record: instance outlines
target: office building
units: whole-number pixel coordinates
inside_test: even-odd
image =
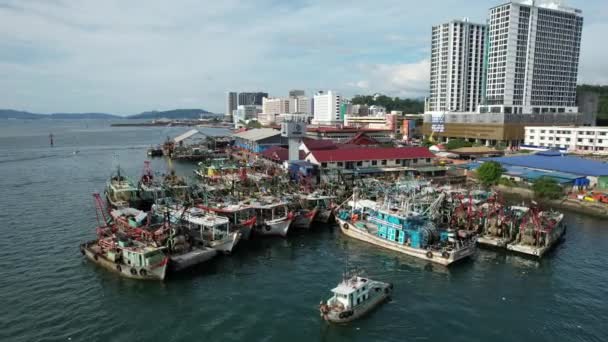
[[[541,147],[565,149],[572,152],[608,154],[608,127],[586,127],[564,126],[531,126],[525,128],[525,146]]]
[[[295,97],[289,97],[289,113],[297,113],[312,114],[312,99],[308,97],[302,96]]]
[[[480,103],[482,96],[483,62],[486,48],[485,39],[487,32],[487,25],[471,23],[468,19],[456,20],[432,27],[430,83],[430,94],[426,101],[426,112],[466,112],[475,111]]]
[[[517,2],[513,1],[490,9],[489,16],[487,78],[484,105],[479,107],[479,112],[504,113],[577,113],[576,100],[576,89],[583,19],[581,10],[566,7],[556,2],[544,2],[527,0]]]
[[[305,96],[305,91],[303,90],[290,90],[289,93],[289,97],[301,97]]]
[[[341,117],[341,105],[345,102],[342,96],[330,90],[327,92],[320,91],[314,96],[313,113],[313,119],[311,123],[321,125],[332,125],[341,124],[343,121],[343,117]]]
[[[262,100],[264,97],[268,97],[268,93],[262,92],[243,92],[238,94],[238,105],[256,105],[261,106],[262,104]]]
[[[226,102],[225,109],[225,116],[231,116],[233,112],[233,111],[237,109],[237,93],[235,92],[227,92]]]

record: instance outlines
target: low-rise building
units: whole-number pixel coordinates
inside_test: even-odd
[[[346,173],[372,173],[396,170],[411,170],[417,167],[423,167],[433,165],[436,157],[428,148],[420,147],[404,147],[398,148],[390,147],[386,148],[380,147],[358,147],[360,148],[320,150],[313,150],[306,156],[306,160],[318,166],[321,170],[326,171],[339,170]]]
[[[286,138],[281,137],[281,131],[270,128],[263,128],[259,129],[254,129],[234,134],[233,136],[235,140],[234,146],[254,153],[260,153],[272,147],[281,146],[287,146],[287,142]]]
[[[595,127],[555,126],[525,126],[525,144],[521,148],[530,147],[534,148],[541,147],[563,149],[573,152],[585,153],[608,154],[608,127]]]

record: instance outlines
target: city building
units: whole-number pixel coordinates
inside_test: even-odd
[[[341,105],[345,102],[342,96],[330,90],[327,92],[318,92],[314,97],[313,119],[311,123],[321,125],[334,125],[343,123],[343,117],[341,117]]]
[[[365,116],[369,115],[369,108],[367,105],[363,104],[353,104],[352,107],[352,115],[357,116]]]
[[[237,93],[235,92],[227,92],[226,102],[225,109],[225,116],[230,117],[228,116],[232,116],[233,112],[233,111],[237,109],[238,102],[237,101]]]
[[[432,33],[430,79],[430,94],[426,101],[425,112],[441,112],[445,111],[458,112],[467,112],[476,111],[477,107],[481,102],[482,94],[482,85],[487,28],[486,24],[474,24],[466,18],[462,20],[454,20],[444,24],[433,26]]]
[[[490,9],[489,17],[487,73],[485,82],[486,86],[484,104],[478,108],[480,112],[505,113],[541,113],[554,112],[558,113],[569,112],[573,113],[578,111],[576,105],[576,90],[583,19],[581,10],[565,7],[556,1],[548,2],[526,0],[518,2],[514,1]]]
[[[266,125],[270,125],[276,123],[276,117],[282,114],[289,113],[289,99],[277,98],[262,98],[262,113],[258,115],[258,120],[261,124]]]
[[[301,97],[305,96],[305,91],[303,90],[290,90],[289,93],[289,97]]]
[[[242,92],[238,94],[238,105],[256,105],[261,106],[262,104],[262,99],[266,97],[268,97],[268,93],[262,92]]]
[[[297,113],[312,114],[313,108],[312,110],[312,105],[313,105],[312,101],[309,97],[303,96],[298,96],[294,97],[289,97],[289,113]]]
[[[479,144],[494,146],[501,143],[507,146],[518,146],[524,143],[526,126],[545,126],[549,123],[557,125],[581,125],[581,115],[577,113],[551,113],[529,114],[485,113],[454,113],[438,114],[426,113],[424,117],[422,133],[425,138],[441,142],[447,142],[452,139],[462,139]]]
[[[572,152],[602,154],[608,154],[608,127],[585,127],[563,126],[536,126],[532,127],[525,127],[525,144],[522,148],[530,147],[534,148],[539,147],[563,149]]]
[[[234,146],[252,153],[260,153],[270,148],[280,146],[287,146],[287,140],[281,137],[281,131],[270,128],[262,128],[260,129],[253,129],[238,133],[233,134],[235,141]]]
[[[382,106],[373,105],[368,108],[368,115],[371,116],[382,116],[386,115],[386,108]]]
[[[581,10],[569,8],[557,3],[524,0],[510,2],[490,9],[488,24],[485,76],[482,83],[484,96],[475,113],[468,112],[436,111],[427,112],[424,117],[422,132],[425,137],[442,141],[459,138],[488,145],[503,144],[510,146],[518,146],[525,142],[525,126],[570,125],[582,125],[589,120],[579,113],[576,104],[576,88],[583,18]]]
[[[259,115],[262,111],[261,106],[253,105],[239,105],[236,110],[233,111],[233,119],[234,127],[237,128],[242,127],[251,120],[257,120]]]

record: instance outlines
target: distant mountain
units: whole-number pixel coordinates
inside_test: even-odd
[[[123,119],[123,117],[118,116],[110,114],[102,113],[60,113],[44,114],[32,113],[23,111],[0,109],[0,119]]]
[[[217,115],[201,109],[178,109],[166,111],[151,111],[124,117],[112,114],[102,113],[58,113],[46,114],[32,113],[24,111],[5,109],[0,109],[0,119],[25,119],[29,120],[34,119],[74,119],[105,120],[112,119],[110,120],[133,119],[148,120],[165,118],[168,119],[197,119],[201,117],[208,117]]]
[[[169,119],[197,119],[201,117],[213,116],[217,115],[201,109],[174,109],[176,110],[160,111],[151,111],[129,116],[126,118],[131,119],[160,119],[164,118]]]

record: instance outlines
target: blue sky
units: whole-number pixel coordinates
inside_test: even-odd
[[[275,96],[285,95],[291,88],[308,90],[335,89],[348,96],[378,92],[400,97],[419,97],[427,94],[431,25],[467,16],[474,22],[484,22],[489,8],[502,1],[460,0],[428,0],[424,1],[390,0],[363,1],[305,0],[288,1],[268,0],[208,0],[148,1],[96,0],[0,0],[0,107],[42,112],[78,112],[89,111],[131,114],[153,109],[200,108],[223,113],[225,92],[229,90],[242,91],[264,90]],[[608,28],[608,0],[569,0],[566,5],[583,9],[585,19],[578,83],[608,84],[608,45],[604,43]]]

